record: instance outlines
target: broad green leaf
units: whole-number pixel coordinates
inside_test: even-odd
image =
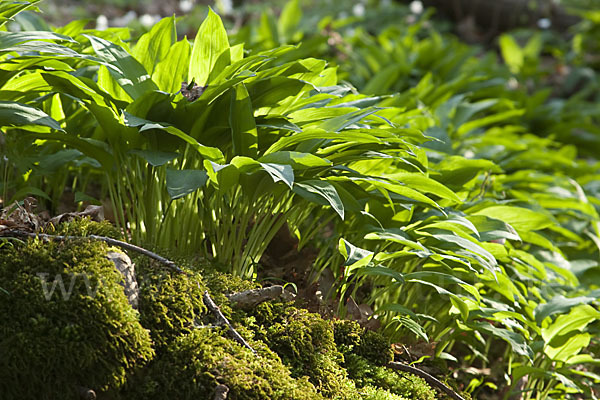
[[[101,38],[89,35],[82,35],[89,39],[95,52],[99,58],[105,62],[105,65],[110,66],[109,71],[119,84],[134,100],[147,92],[158,89],[156,85],[152,81],[148,73],[140,63],[122,47],[118,45]]]
[[[344,217],[344,206],[334,186],[329,182],[322,180],[309,180],[301,182],[295,182],[293,191],[301,196],[313,201],[315,200],[314,195],[316,195],[317,199],[324,200],[332,207],[341,218],[343,221]]]
[[[290,165],[295,169],[301,169],[323,167],[328,167],[332,165],[330,161],[309,153],[305,153],[292,151],[280,151],[268,154],[259,158],[258,161],[268,163],[286,164]]]
[[[240,83],[231,89],[231,102],[229,114],[229,123],[231,130],[233,149],[233,153],[236,155],[246,156],[256,158],[258,146],[258,136],[254,117],[252,104],[244,83]]]
[[[287,2],[282,11],[280,17],[278,21],[278,29],[279,37],[283,42],[291,43],[294,34],[302,17],[302,10],[300,7],[299,0],[291,0]]]
[[[6,127],[9,126],[22,126],[37,125],[49,127],[62,132],[63,130],[58,122],[39,109],[23,104],[15,102],[0,101],[0,126]]]
[[[48,40],[67,41],[72,43],[76,43],[76,41],[70,37],[63,35],[47,31],[37,31],[15,32],[6,32],[0,31],[0,50],[11,48],[20,43],[38,40]],[[45,43],[48,45],[51,43]]]
[[[282,181],[292,189],[294,182],[294,173],[292,167],[288,165],[269,163],[260,163],[263,169],[268,172],[271,177],[272,177],[274,182]]]
[[[364,118],[378,111],[379,108],[374,107],[370,107],[364,110],[358,110],[353,112],[349,114],[339,116],[326,121],[320,124],[318,127],[327,131],[338,132],[360,121]]]
[[[496,205],[474,212],[473,215],[481,215],[503,221],[507,223],[518,231],[523,231],[540,230],[546,228],[555,224],[551,216],[546,214],[521,207],[501,205]]]
[[[175,23],[175,16],[162,19],[152,27],[150,31],[141,36],[135,46],[132,54],[142,65],[148,73],[152,76],[159,62],[163,60],[167,55],[173,44],[177,39]],[[179,59],[169,59],[169,63],[180,63]]]
[[[188,76],[188,82],[194,81],[200,86],[205,86],[211,83],[209,79],[215,71],[217,76],[223,68],[230,64],[230,48],[227,33],[219,16],[209,7],[208,15],[200,27],[195,38],[190,61]]]
[[[531,348],[527,343],[524,337],[520,334],[503,328],[499,328],[489,323],[477,322],[473,324],[474,328],[488,333],[504,340],[511,345],[512,349],[518,354],[525,356],[531,361],[534,355],[534,354]]]
[[[459,203],[462,201],[454,192],[438,182],[420,173],[408,173],[396,172],[398,173],[386,174],[387,177],[398,181],[414,189],[427,193],[433,194],[442,198],[450,200]]]
[[[499,41],[500,48],[503,59],[510,69],[512,73],[516,74],[519,73],[524,64],[525,59],[523,51],[512,36],[508,34],[504,34],[500,36]]]
[[[379,277],[387,277],[392,279],[399,283],[404,283],[404,279],[403,275],[399,272],[387,267],[380,265],[375,266],[367,266],[361,267],[353,271],[358,275],[365,275]]]
[[[562,295],[557,295],[548,302],[546,303],[540,304],[535,308],[534,313],[536,321],[540,326],[544,319],[557,313],[564,314],[570,311],[575,306],[585,304],[589,304],[597,300],[596,298],[592,297],[581,296],[572,298],[567,298]]]
[[[429,342],[429,339],[425,331],[417,322],[410,318],[405,316],[396,316],[392,319],[397,322],[402,326],[403,326],[417,336],[423,338],[427,342]]]
[[[589,305],[581,305],[572,309],[569,313],[558,316],[555,321],[545,328],[542,328],[542,336],[546,344],[549,344],[557,337],[569,334],[573,332],[578,332],[584,329],[589,324],[599,319],[600,319],[600,311]]]
[[[27,9],[33,7],[33,10],[38,11],[40,10],[33,6],[37,3],[42,0],[9,1],[3,0],[5,1],[0,2],[0,28],[8,21],[12,21],[14,16]]]
[[[501,239],[515,240],[520,241],[521,239],[513,227],[509,224],[501,220],[488,217],[484,215],[473,215],[466,218],[473,223],[479,233],[479,241],[484,242]]]
[[[370,251],[360,248],[356,246],[342,238],[338,242],[338,250],[345,260],[344,266],[350,267],[348,266],[360,267],[368,264],[372,259],[374,253]]]
[[[178,199],[196,191],[204,186],[208,178],[206,171],[200,170],[176,170],[167,168],[166,175],[166,180],[167,190],[172,200]]]
[[[165,164],[177,157],[180,154],[173,152],[167,152],[155,150],[141,150],[136,149],[128,151],[132,154],[135,154],[141,157],[148,162],[151,166],[160,166]]]
[[[124,121],[127,126],[134,127],[140,127],[140,132],[153,129],[159,129],[167,132],[181,139],[187,143],[199,153],[203,157],[214,162],[219,163],[224,162],[224,157],[221,151],[217,148],[202,145],[195,139],[179,129],[170,125],[162,123],[158,123],[134,116],[124,111]]]
[[[580,334],[577,334],[570,337],[563,342],[558,343],[554,346],[551,344],[547,345],[544,349],[545,354],[551,359],[555,361],[566,362],[572,357],[580,353],[582,349],[588,346],[590,342],[591,335],[587,333]]]
[[[418,242],[414,240],[405,232],[400,229],[387,229],[380,232],[372,232],[367,234],[364,238],[368,240],[388,240],[405,245],[406,246],[418,250],[425,250],[425,247]]]
[[[461,127],[457,129],[457,133],[460,137],[464,135],[475,129],[494,124],[498,124],[505,121],[509,120],[513,118],[520,117],[524,115],[526,110],[522,109],[517,109],[515,110],[510,110],[493,114],[479,119],[474,120],[464,123]]]
[[[156,66],[152,75],[152,79],[157,85],[159,89],[170,93],[175,93],[181,89],[181,85],[187,78],[191,52],[191,47],[186,37],[184,39],[173,44],[166,55]]]

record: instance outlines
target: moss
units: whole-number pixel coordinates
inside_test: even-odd
[[[350,353],[345,355],[345,366],[351,379],[355,381],[357,387],[362,388],[366,386],[371,386],[383,388],[394,394],[402,396],[409,399],[420,400],[434,400],[436,396],[434,391],[422,378],[409,374],[398,372],[382,366],[374,365],[360,355]]]
[[[202,298],[206,287],[199,273],[190,271],[186,274],[182,274],[169,270],[147,258],[139,260],[136,266],[137,279],[140,290],[139,308],[141,324],[151,332],[151,337],[159,351],[178,337],[182,335],[190,333],[199,322],[199,318],[206,310]]]
[[[346,372],[340,365],[343,361],[343,356],[338,350],[334,340],[333,327],[332,321],[322,319],[318,314],[309,313],[307,310],[299,309],[288,303],[274,302],[267,302],[258,306],[254,312],[249,324],[255,324],[256,337],[264,342],[281,357],[285,365],[291,366],[292,376],[297,377],[308,376],[310,380],[326,398],[335,399],[353,399],[358,397],[354,384],[348,378]]]
[[[61,242],[46,242],[31,240],[25,243],[0,248],[0,284],[9,294],[0,293],[0,391],[4,400],[17,399],[60,399],[78,398],[75,392],[79,385],[101,391],[119,387],[125,382],[127,373],[151,358],[153,353],[149,333],[139,324],[137,312],[130,307],[119,283],[122,278],[110,261],[105,258],[108,248],[104,243],[84,239]]]
[[[392,393],[387,390],[381,388],[370,386],[366,386],[358,390],[362,400],[406,400],[406,398],[396,394]]]
[[[49,234],[69,236],[78,236],[83,237],[91,235],[95,235],[113,238],[119,240],[123,238],[122,232],[107,221],[96,222],[87,217],[82,218],[78,218],[62,223],[56,227],[52,227],[45,232]]]
[[[239,400],[282,400],[286,399],[309,400],[319,400],[323,398],[306,378],[294,380],[290,375],[290,371],[282,364],[280,358],[262,344],[253,341],[252,345],[259,353],[259,357],[235,342],[224,337],[225,332],[200,329],[178,338],[168,346],[167,350],[150,365],[145,375],[126,398],[131,399],[151,399],[158,400],[175,398],[179,400],[213,398],[215,389],[218,384],[225,384],[230,390],[228,398]]]
[[[389,340],[380,333],[368,330],[360,326],[356,321],[344,320],[334,320],[334,334],[335,342],[344,354],[351,352],[361,356],[373,363],[377,365],[385,365],[393,360],[394,355]]]

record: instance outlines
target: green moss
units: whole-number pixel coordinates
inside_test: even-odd
[[[392,393],[387,390],[381,388],[370,386],[366,386],[358,390],[362,400],[406,400],[406,398],[396,394]]]
[[[227,334],[220,330],[200,329],[178,338],[168,346],[167,350],[153,362],[127,398],[151,399],[155,400],[168,399],[212,399],[217,384],[225,384],[230,390],[228,398],[239,400],[282,400],[286,399],[309,400],[324,399],[307,379],[292,379],[290,372],[281,362],[280,358],[259,342],[253,342],[252,346],[259,352],[259,357],[235,342],[223,336]]]
[[[141,324],[151,332],[151,336],[158,350],[169,344],[179,336],[190,333],[199,322],[199,318],[206,310],[202,298],[206,287],[199,272],[188,271],[184,275],[167,269],[148,258],[139,260],[136,266],[136,271],[138,283],[140,289],[139,306]]]
[[[334,320],[334,334],[335,342],[344,354],[350,352],[361,356],[373,363],[377,365],[385,365],[393,360],[393,352],[388,339],[380,333],[368,330],[360,326],[356,321],[344,320]]]
[[[345,366],[351,379],[355,381],[357,387],[362,388],[366,386],[371,386],[383,388],[394,394],[399,395],[408,399],[421,400],[434,400],[436,396],[434,391],[423,379],[411,374],[401,373],[382,366],[373,365],[365,358],[356,354],[348,353],[345,357]]]
[[[56,227],[52,227],[45,232],[46,233],[55,235],[74,236],[78,236],[83,237],[91,235],[95,235],[113,238],[121,240],[123,237],[122,233],[108,221],[94,222],[88,216],[83,218],[77,218],[67,222],[62,223]]]
[[[62,399],[77,398],[76,392],[78,385],[101,391],[119,387],[125,382],[127,373],[151,358],[153,353],[149,333],[139,324],[137,312],[129,305],[120,285],[121,276],[110,261],[105,258],[108,248],[104,243],[84,239],[61,242],[46,242],[31,240],[25,243],[0,248],[0,284],[9,294],[0,293],[0,392],[3,400],[18,399]]]
[[[267,302],[258,306],[253,313],[253,322],[257,338],[264,341],[274,351],[280,356],[284,363],[290,367],[294,377],[308,376],[310,380],[327,399],[354,399],[358,397],[354,384],[348,378],[346,372],[340,365],[343,361],[343,355],[338,350],[334,340],[333,327],[332,321],[322,319],[319,315],[294,307],[290,303],[272,302]]]

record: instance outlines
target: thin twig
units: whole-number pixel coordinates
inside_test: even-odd
[[[436,387],[450,397],[455,400],[466,400],[439,380],[426,372],[415,367],[405,364],[397,362],[390,362],[387,366],[393,369],[414,374],[422,378],[431,385]]]
[[[12,230],[8,232],[17,236],[33,238],[39,238],[49,240],[79,240],[83,238],[89,238],[95,240],[102,241],[110,245],[118,247],[144,255],[155,260],[179,273],[183,273],[185,272],[173,262],[155,253],[135,245],[115,239],[107,237],[95,235],[90,235],[85,237],[75,236],[71,236],[53,235],[38,233],[27,232],[18,230]]]
[[[256,352],[240,334],[235,330],[231,324],[223,314],[219,308],[214,302],[207,291],[205,291],[203,297],[204,301],[206,305],[215,315],[219,323],[228,327],[230,333],[236,341],[245,347],[249,349],[255,354],[257,354]]]

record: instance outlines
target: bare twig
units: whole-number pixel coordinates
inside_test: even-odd
[[[397,362],[391,362],[386,365],[390,368],[404,372],[407,372],[418,376],[422,378],[431,385],[436,387],[450,397],[455,400],[465,400],[465,399],[436,378],[422,370],[412,366],[405,364]]]
[[[9,230],[7,233],[22,237],[39,238],[49,240],[79,240],[83,238],[89,238],[95,240],[102,241],[110,245],[118,247],[144,255],[155,260],[179,273],[184,273],[184,271],[178,267],[175,263],[155,253],[135,245],[122,241],[107,237],[95,235],[90,235],[86,237],[74,236],[51,235],[47,234],[27,232],[18,230]]]
[[[235,330],[231,324],[223,314],[219,308],[214,302],[207,291],[205,291],[203,297],[205,303],[209,310],[213,312],[217,318],[219,323],[228,327],[230,333],[235,340],[239,343],[245,347],[249,349],[255,354],[257,354],[256,352],[240,334]]]

